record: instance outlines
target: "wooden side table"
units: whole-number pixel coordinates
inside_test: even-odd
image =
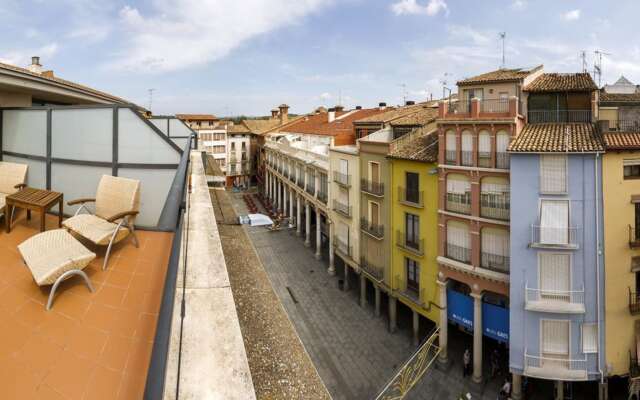
[[[9,233],[11,229],[11,216],[13,211],[16,207],[26,209],[27,211],[27,219],[31,219],[31,211],[35,211],[40,213],[40,232],[45,231],[45,220],[46,212],[58,203],[59,207],[59,217],[58,226],[62,227],[63,211],[63,193],[46,190],[26,187],[18,192],[10,195],[6,197],[5,219],[6,227],[6,232]]]

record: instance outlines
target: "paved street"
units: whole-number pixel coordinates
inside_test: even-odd
[[[413,350],[410,335],[410,325],[400,320],[400,330],[394,334],[388,333],[386,316],[374,317],[373,306],[363,309],[358,304],[358,286],[353,284],[351,290],[344,292],[338,288],[338,278],[327,275],[327,260],[316,261],[313,255],[313,249],[304,247],[302,238],[296,237],[294,230],[268,231],[263,227],[245,227],[266,270],[273,287],[325,384],[334,399],[371,399],[391,377],[396,369],[410,356]],[[466,389],[474,393],[473,399],[496,399],[498,381],[491,382],[488,389],[478,388],[471,384],[469,378],[462,379],[460,365],[452,364],[447,371],[433,369],[427,373],[420,383],[411,393],[409,399],[456,399]],[[232,202],[239,215],[248,213],[239,195],[232,195]],[[468,335],[452,332],[450,342],[470,340]],[[451,359],[458,361],[462,358],[452,349]],[[485,389],[485,395],[480,394]]]

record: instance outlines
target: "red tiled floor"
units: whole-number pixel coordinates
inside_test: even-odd
[[[75,277],[60,285],[51,312],[44,309],[50,287],[39,288],[35,283],[28,269],[23,263],[15,246],[37,233],[37,218],[29,222],[19,217],[10,234],[0,231],[0,269],[0,318],[3,322],[0,339],[0,398],[41,399],[137,399],[142,397],[155,331],[156,322],[173,235],[168,233],[137,231],[141,246],[137,249],[129,239],[115,246],[107,270],[101,269],[105,249],[82,243],[96,253],[98,257],[85,270],[96,290],[91,294],[80,278]],[[47,227],[51,229],[55,224],[50,217]]]

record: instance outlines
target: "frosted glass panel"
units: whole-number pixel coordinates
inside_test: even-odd
[[[149,126],[143,121],[141,117],[129,109],[119,109],[119,163],[178,163],[181,155],[173,148]]]
[[[46,156],[46,111],[40,110],[4,110],[2,122],[2,142],[3,150],[7,151],[33,155]]]
[[[52,157],[76,160],[85,160],[110,162],[112,158],[113,109],[71,109],[67,110],[52,110]]]
[[[150,121],[162,132],[166,135],[167,135],[168,129],[168,119],[166,118],[151,118]]]
[[[62,192],[64,196],[65,204],[64,213],[71,215],[76,212],[77,206],[69,207],[66,203],[67,201],[82,198],[95,198],[98,183],[102,175],[111,175],[112,172],[110,168],[98,167],[81,166],[57,163],[52,163],[51,184],[52,190]],[[93,204],[90,204],[90,209],[93,209]]]
[[[168,120],[170,121],[170,135],[171,137],[176,136],[189,136],[193,133],[192,132],[181,120],[173,118],[173,119]]]
[[[27,178],[27,185],[31,187],[43,189],[47,188],[46,187],[46,165],[44,161],[39,161],[16,157],[6,156],[6,154],[3,158],[4,161],[17,163],[24,164],[28,165]]]
[[[163,170],[139,169],[125,169],[119,169],[119,176],[141,180],[140,214],[136,219],[136,224],[145,227],[154,227],[156,226],[176,172],[176,170],[167,169]]]

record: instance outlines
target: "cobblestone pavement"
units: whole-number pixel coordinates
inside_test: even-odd
[[[399,331],[390,335],[386,316],[375,317],[373,307],[362,308],[358,305],[359,287],[353,282],[349,291],[342,291],[338,284],[339,278],[330,276],[326,272],[328,260],[315,261],[313,249],[304,247],[302,238],[297,237],[294,230],[269,231],[262,227],[244,226],[266,270],[273,287],[332,397],[337,400],[346,399],[372,399],[415,349],[411,343],[409,322],[399,320]],[[480,387],[472,384],[469,378],[462,379],[459,361],[464,347],[471,344],[471,336],[450,329],[450,357],[454,362],[445,369],[431,369],[409,395],[408,399],[443,400],[448,399],[457,400],[460,394],[468,391],[473,394],[473,399],[485,399],[496,400],[499,383],[496,379]],[[231,195],[232,201],[237,213],[246,215],[247,211],[239,195]],[[460,342],[459,349],[455,348],[455,342]]]

